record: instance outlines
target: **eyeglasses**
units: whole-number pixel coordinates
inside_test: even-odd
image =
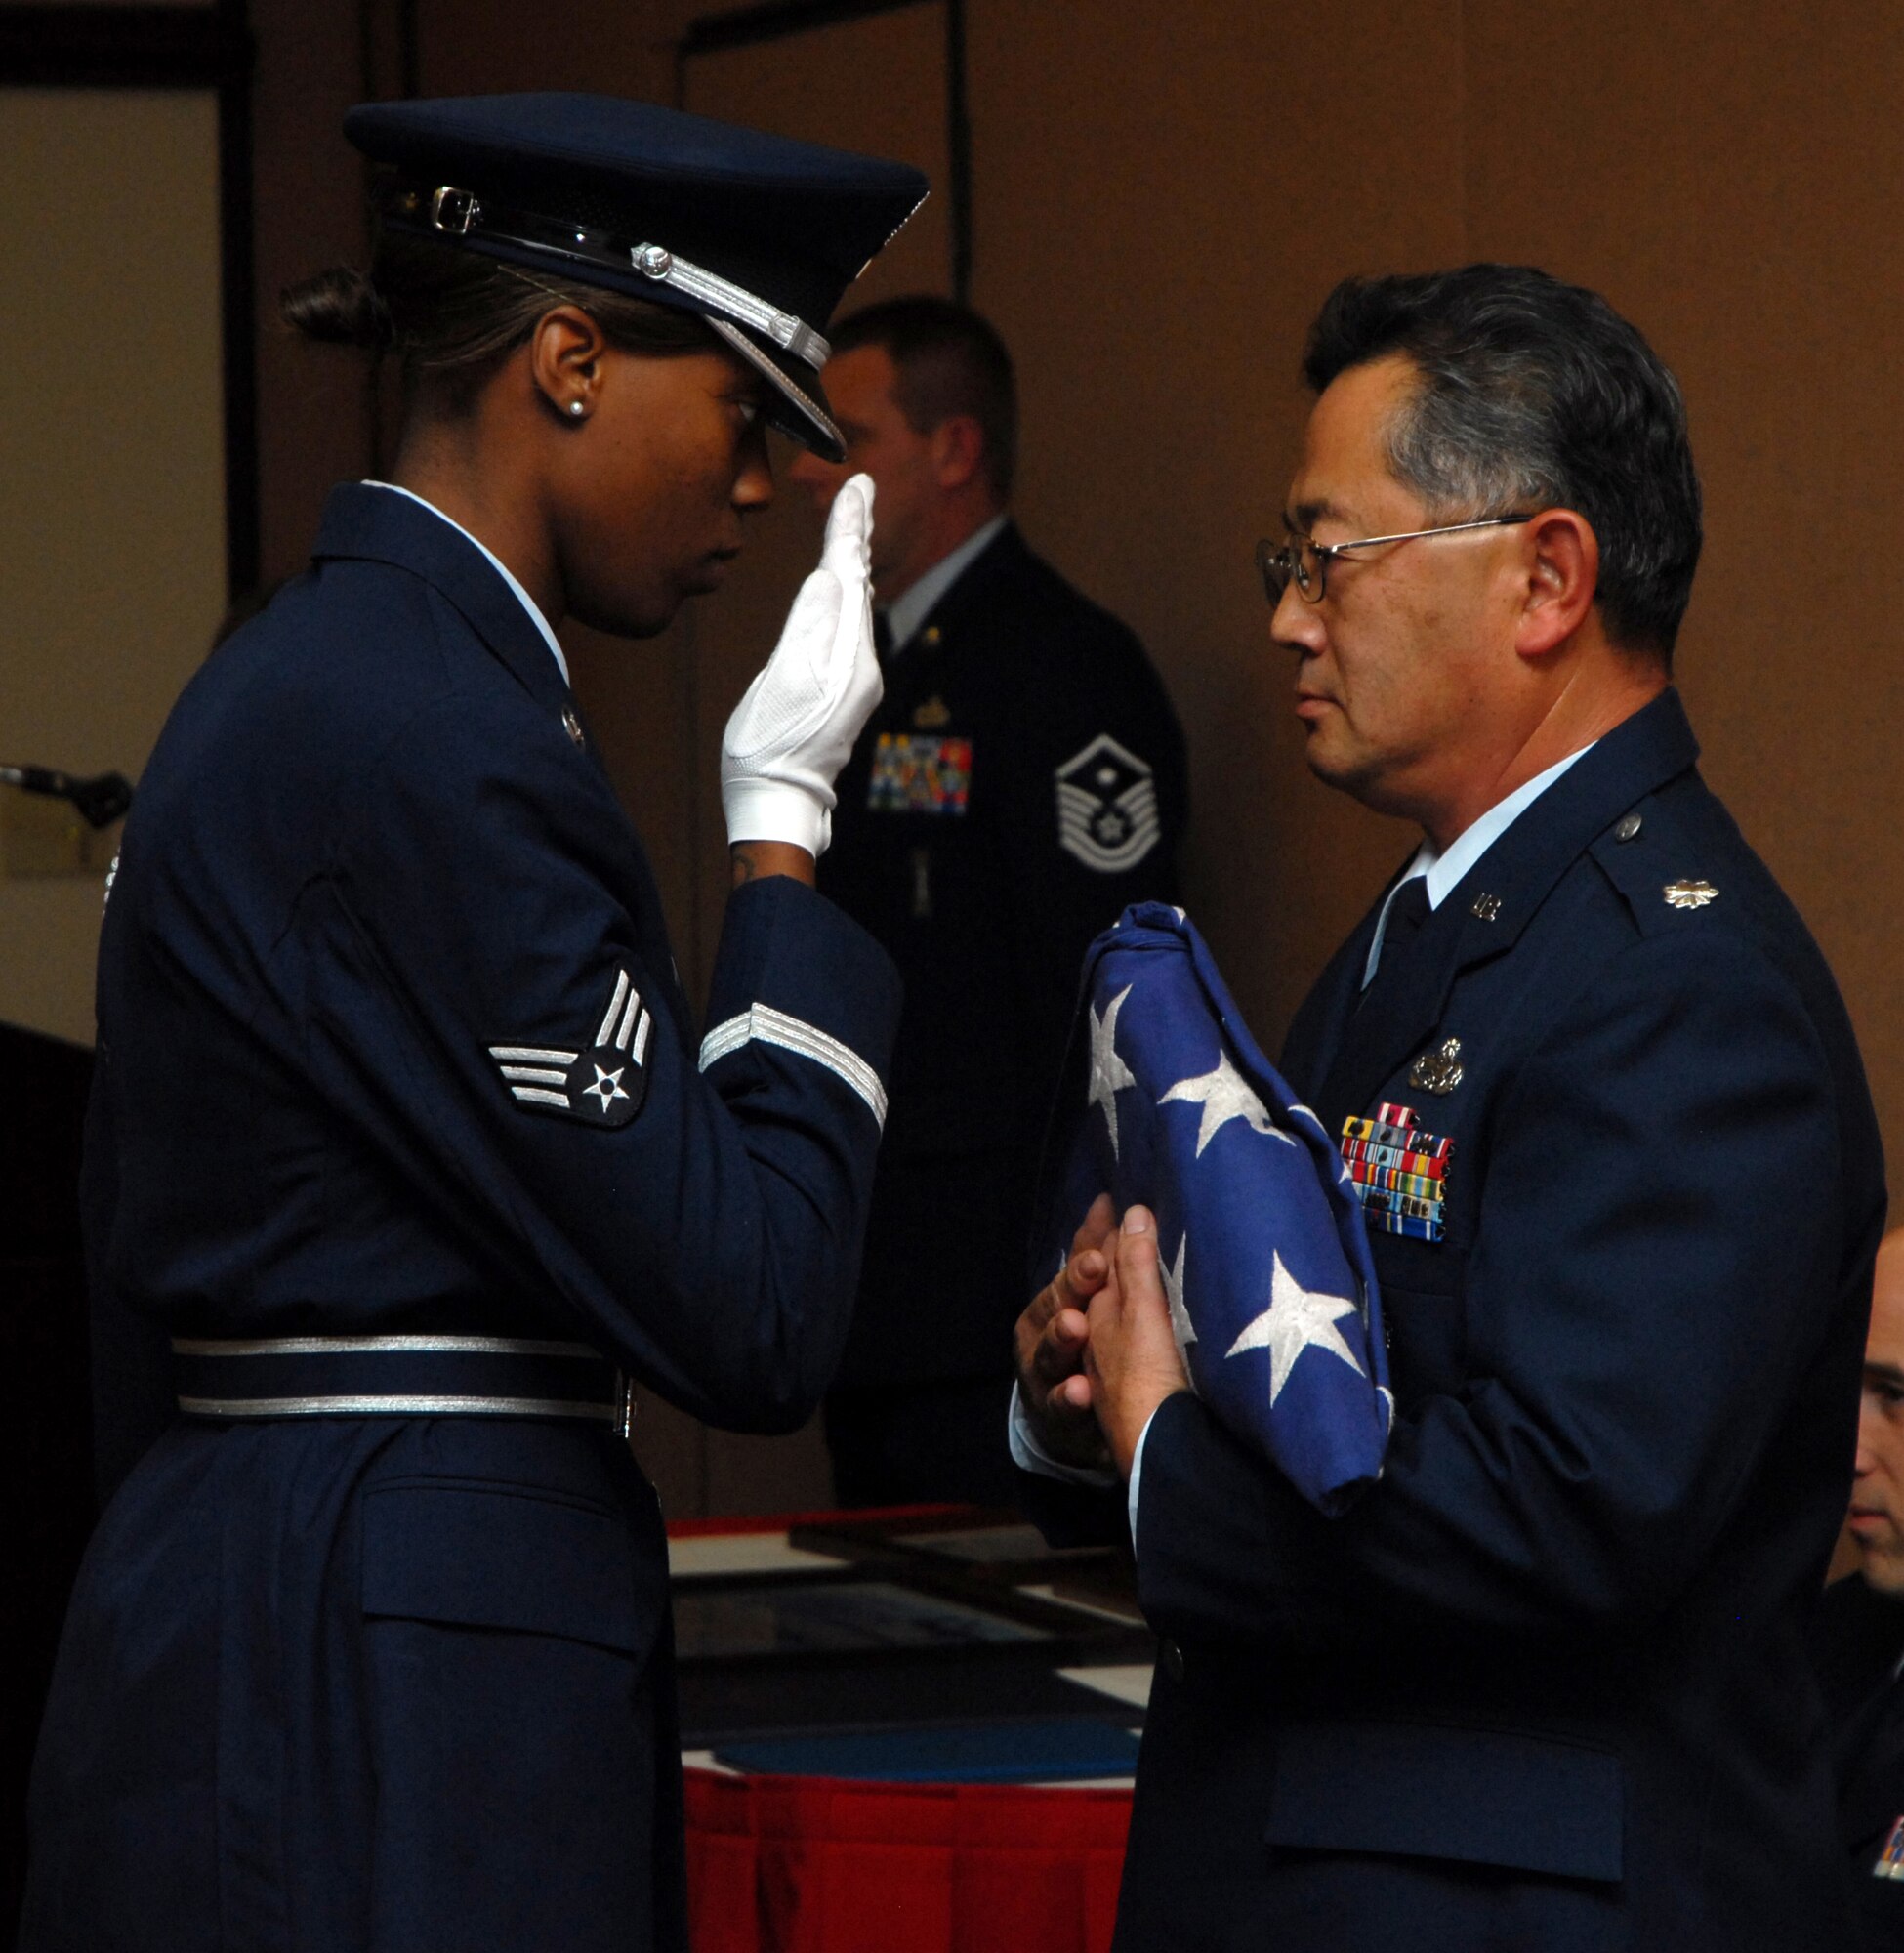
[[[1280,548],[1266,538],[1257,544],[1256,559],[1271,607],[1277,605],[1292,580],[1303,600],[1314,605],[1325,596],[1328,563],[1335,558],[1352,550],[1489,527],[1524,524],[1534,519],[1532,512],[1482,519],[1409,532],[1364,538],[1339,544],[1321,545],[1307,537],[1294,534]]]

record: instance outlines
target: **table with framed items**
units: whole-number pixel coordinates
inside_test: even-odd
[[[692,1522],[670,1528],[683,1721],[692,1936],[695,1953],[1103,1953],[1109,1942],[1154,1643],[1137,1612],[1130,1564],[1112,1550],[1054,1551],[1014,1517],[947,1507]]]

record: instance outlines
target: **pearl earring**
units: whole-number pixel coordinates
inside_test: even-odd
[[[579,417],[585,413],[585,402],[579,398],[569,402],[568,411],[572,416]]]

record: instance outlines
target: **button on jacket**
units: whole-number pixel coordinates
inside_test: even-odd
[[[782,877],[740,889],[726,912],[704,1046],[676,977],[652,877],[532,618],[477,549],[426,507],[361,484],[333,495],[310,573],[212,658],[176,708],[144,780],[109,898],[100,964],[100,1048],[84,1186],[93,1280],[180,1339],[466,1335],[583,1344],[694,1414],[736,1429],[790,1429],[812,1409],[846,1334],[899,993],[887,956],[825,899]],[[142,1948],[680,1947],[684,1934],[665,1545],[654,1496],[605,1423],[515,1417],[332,1416],[180,1421],[145,1458],[107,1510],[79,1581],[36,1764],[26,1948],[119,1945],[136,1915]]]

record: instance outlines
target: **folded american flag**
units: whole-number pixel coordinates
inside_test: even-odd
[[[1058,1265],[1094,1197],[1108,1188],[1119,1211],[1136,1202],[1152,1208],[1174,1329],[1195,1391],[1232,1433],[1258,1449],[1315,1506],[1333,1516],[1379,1475],[1392,1414],[1378,1290],[1359,1207],[1339,1155],[1315,1114],[1299,1102],[1251,1038],[1201,936],[1180,910],[1156,902],[1132,906],[1088,951],[1062,1098],[1048,1147],[1039,1199],[1041,1281]]]

